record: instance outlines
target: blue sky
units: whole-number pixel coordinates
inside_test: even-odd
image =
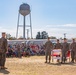
[[[7,33],[9,33],[13,36],[16,36],[17,23],[18,15],[19,6],[24,2],[29,4],[31,7],[32,20],[33,32],[33,37],[35,37],[38,31],[44,31],[44,30],[48,32],[49,36],[56,36],[58,38],[63,37],[63,34],[66,33],[67,33],[67,38],[71,38],[76,37],[76,0],[1,0],[0,3],[0,33],[4,31]],[[19,35],[20,36],[22,36],[22,31],[20,28]],[[24,21],[20,20],[20,24],[22,24],[22,22]],[[29,22],[27,19],[27,23]],[[22,16],[21,17],[22,19]]]

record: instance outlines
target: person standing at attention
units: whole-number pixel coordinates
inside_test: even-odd
[[[57,43],[55,44],[54,49],[61,49],[62,51],[62,46],[59,40],[60,39],[57,39]],[[59,60],[58,58],[57,62],[61,61]]]
[[[7,44],[6,33],[4,32],[3,31],[2,36],[0,39],[0,69],[7,69],[5,66],[6,56],[7,48]]]
[[[48,41],[46,42],[44,46],[45,48],[45,55],[46,59],[45,63],[47,63],[48,57],[49,55],[49,62],[50,64],[51,56],[51,52],[53,48],[53,45],[51,41],[50,42],[50,37],[48,37]]]
[[[62,45],[62,62],[60,63],[65,63],[66,59],[67,53],[69,50],[69,43],[68,45],[67,40],[68,39],[64,38],[64,43]]]
[[[72,57],[71,63],[74,63],[74,59],[76,63],[76,43],[74,38],[73,41],[70,46],[71,52],[71,59]]]

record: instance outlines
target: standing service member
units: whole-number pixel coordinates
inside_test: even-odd
[[[7,44],[6,33],[4,32],[3,31],[2,36],[0,39],[0,68],[2,69],[6,69],[5,65],[6,57],[7,48]]]
[[[52,42],[51,42],[49,37],[48,36],[48,40],[45,44],[45,51],[46,59],[45,63],[47,63],[48,57],[49,55],[49,62],[50,64],[51,56],[51,52],[53,48],[53,46]]]
[[[70,44],[71,54],[71,58],[72,58],[71,62],[74,63],[74,59],[76,63],[76,43],[74,38],[73,41],[71,45]]]
[[[60,63],[65,63],[68,50],[69,50],[69,43],[68,45],[67,40],[68,39],[64,38],[64,42],[62,46],[63,47],[62,50],[62,62]]]
[[[59,40],[60,39],[57,39],[57,43],[55,44],[54,49],[61,49],[62,51],[62,46]],[[58,58],[57,62],[61,61],[59,60]]]

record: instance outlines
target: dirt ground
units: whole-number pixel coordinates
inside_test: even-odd
[[[0,70],[0,75],[76,75],[76,64],[72,64],[68,63],[64,64],[59,64],[55,62],[56,63],[47,64],[43,63],[45,62],[45,57],[43,56],[33,56],[29,57],[17,58],[7,58],[6,65],[6,67],[9,69],[4,70]]]

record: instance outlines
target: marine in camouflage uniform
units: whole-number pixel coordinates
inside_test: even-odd
[[[73,41],[70,46],[71,52],[71,58],[72,58],[71,62],[74,63],[74,59],[76,63],[76,43],[74,38]]]
[[[7,47],[7,39],[5,37],[6,34],[4,33],[2,33],[2,38],[0,38],[1,46],[0,44],[2,52],[2,54],[0,51],[0,65],[1,69],[6,69],[5,66],[6,57]]]
[[[53,46],[52,42],[51,42],[49,37],[48,36],[48,40],[45,44],[45,49],[46,61],[45,63],[47,63],[48,55],[49,57],[49,62],[50,64],[51,56],[51,51],[53,48]]]
[[[59,44],[59,39],[57,39],[57,43],[55,44],[54,49],[62,49],[62,46],[60,42]]]
[[[17,46],[18,53],[18,57],[21,58],[21,49],[19,43]]]
[[[63,47],[62,50],[62,62],[60,63],[65,63],[66,59],[66,56],[69,49],[69,43],[68,45],[67,40],[68,39],[64,38],[64,42],[62,46]]]
[[[62,46],[60,42],[59,43],[59,39],[57,39],[57,43],[55,44],[54,49],[62,49]],[[59,60],[58,58],[57,62],[61,61]]]

